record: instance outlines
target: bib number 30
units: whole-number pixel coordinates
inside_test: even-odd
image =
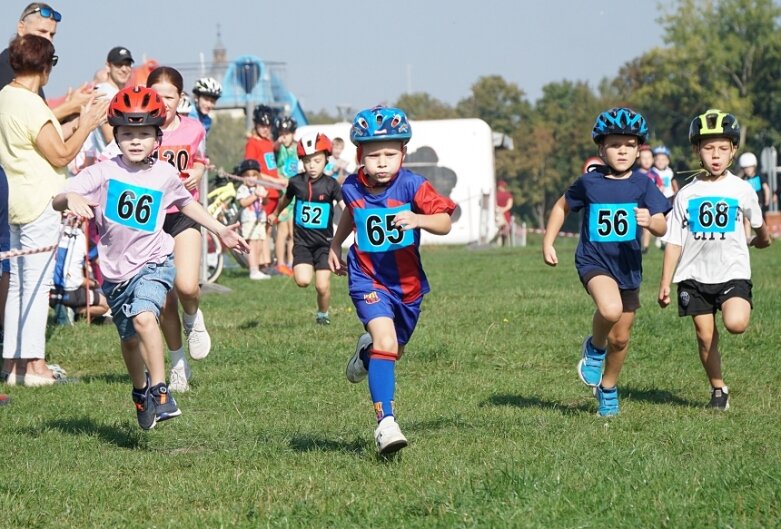
[[[143,231],[153,232],[156,227],[162,196],[161,190],[150,189],[134,186],[115,180],[110,180],[108,185],[105,215],[109,220],[127,227]]]
[[[637,223],[634,209],[638,206],[634,202],[624,204],[593,204],[590,209],[589,224],[589,233],[591,242],[623,242],[630,241],[636,238],[637,228]]]
[[[396,226],[392,223],[399,212],[411,209],[409,203],[395,208],[356,209],[353,211],[356,227],[356,241],[360,250],[364,252],[383,252],[396,250],[414,244],[414,234],[412,230],[402,230],[401,226]]]

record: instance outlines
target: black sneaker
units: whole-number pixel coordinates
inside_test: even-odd
[[[330,320],[328,316],[319,316],[317,317],[316,318],[316,323],[319,325],[330,325]]]
[[[136,408],[138,424],[142,429],[147,430],[154,428],[157,421],[155,410],[155,404],[151,392],[148,388],[148,383],[147,388],[144,390],[139,391],[134,388],[131,395]]]
[[[729,395],[727,385],[722,388],[713,388],[711,394],[711,398],[709,402],[709,408],[722,411],[727,411],[729,408]]]
[[[167,384],[161,383],[151,388],[150,393],[154,401],[155,415],[157,421],[163,421],[178,417],[181,413],[174,398],[170,393]]]

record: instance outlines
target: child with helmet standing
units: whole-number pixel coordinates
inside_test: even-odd
[[[143,87],[123,88],[109,104],[108,118],[121,154],[87,168],[68,181],[63,191],[53,199],[53,208],[59,211],[67,210],[86,218],[94,218],[100,235],[99,250],[104,278],[102,289],[108,300],[120,338],[123,357],[133,385],[132,398],[136,408],[139,427],[150,430],[158,422],[177,417],[181,413],[166,384],[163,345],[157,323],[168,293],[173,287],[176,270],[174,264],[174,238],[163,230],[167,208],[174,205],[185,215],[217,234],[227,247],[246,250],[246,242],[229,228],[214,220],[185,188],[176,169],[167,163],[151,158],[159,142],[167,109],[156,91]]]
[[[212,123],[212,119],[210,115],[216,105],[217,100],[221,97],[222,91],[222,86],[216,79],[209,77],[204,77],[196,81],[192,89],[194,103],[189,113],[189,117],[200,121],[208,135]]]
[[[682,188],[676,196],[667,235],[658,300],[662,309],[671,303],[670,283],[678,284],[678,316],[691,316],[695,327],[700,359],[711,386],[710,408],[725,411],[729,409],[729,391],[723,379],[715,313],[720,308],[725,329],[732,334],[742,334],[748,327],[752,306],[752,290],[749,246],[764,248],[770,245],[771,241],[754,188],[728,171],[740,143],[740,126],[735,116],[716,109],[711,109],[691,120],[689,138],[693,150],[700,160],[702,169],[693,180]],[[748,242],[744,226],[747,220],[757,235]]]
[[[598,415],[606,417],[619,414],[617,382],[627,354],[628,344],[636,310],[640,307],[639,290],[642,278],[641,228],[647,228],[653,235],[660,236],[666,232],[665,215],[671,206],[650,178],[632,169],[648,130],[645,118],[629,108],[613,108],[598,115],[591,135],[606,165],[600,166],[578,178],[553,207],[547,225],[542,247],[544,262],[553,267],[559,263],[553,244],[569,211],[584,210],[575,262],[579,278],[596,305],[592,323],[592,334],[583,341],[578,369],[579,378],[587,385],[593,387],[598,404]]]
[[[278,175],[274,145],[272,137],[272,126],[273,120],[271,108],[265,105],[258,105],[253,112],[253,129],[245,145],[244,159],[255,159],[260,165],[260,178],[269,182],[286,185],[288,180]],[[267,223],[266,230],[266,235],[261,256],[261,271],[268,275],[281,275],[271,264],[271,244],[273,227]],[[269,187],[267,196],[263,204],[263,208],[266,215],[270,214],[275,210],[280,198],[280,191]]]
[[[263,202],[268,193],[264,187],[257,185],[257,181],[260,177],[260,165],[255,159],[246,159],[241,162],[236,171],[239,176],[246,179],[239,187],[236,192],[236,199],[242,207],[240,215],[241,231],[243,237],[248,241],[250,250],[247,258],[249,271],[249,279],[254,280],[261,280],[270,279],[269,275],[263,273],[260,269],[260,264],[263,245],[266,237],[266,215],[263,209]]]
[[[294,134],[297,128],[297,122],[293,117],[283,116],[275,119],[275,127],[277,132],[276,149],[276,160],[279,174],[287,180],[299,174],[299,161],[296,144],[294,140]],[[292,264],[293,258],[293,202],[289,202],[289,206],[278,214],[277,233],[275,240],[275,251],[277,262],[277,270],[281,273],[288,276],[293,276]]]
[[[741,176],[744,181],[748,182],[757,194],[757,199],[764,216],[769,208],[771,199],[771,194],[766,175],[758,174],[757,170],[758,162],[756,156],[750,152],[745,152],[739,157],[738,164],[742,172]]]
[[[345,209],[339,184],[333,178],[323,178],[328,158],[332,151],[332,143],[328,137],[319,133],[309,133],[301,138],[297,144],[297,154],[303,162],[304,171],[290,179],[285,195],[269,218],[269,222],[275,223],[283,211],[291,204],[295,204],[294,220],[295,224],[293,254],[293,269],[295,282],[299,287],[306,288],[311,282],[314,274],[318,310],[315,323],[322,325],[330,324],[329,312],[330,294],[330,277],[331,273],[328,261],[329,248],[333,235],[333,204],[338,204],[340,208]]]
[[[360,337],[355,352],[345,369],[349,382],[356,383],[367,378],[378,425],[373,435],[380,454],[393,453],[406,446],[407,442],[395,419],[394,399],[395,391],[395,363],[401,356],[417,324],[423,295],[429,292],[429,285],[423,269],[419,252],[421,229],[437,235],[449,234],[455,204],[448,198],[441,196],[425,178],[403,168],[402,164],[412,132],[406,115],[401,109],[379,106],[359,112],[354,118],[350,134],[351,141],[357,146],[358,172],[347,177],[341,189],[346,207],[343,212],[329,251],[329,263],[331,270],[339,275],[348,275],[349,292],[358,316],[367,332]],[[356,240],[349,250],[346,263],[341,260],[341,245],[352,231]]]

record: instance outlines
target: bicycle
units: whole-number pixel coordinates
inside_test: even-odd
[[[240,208],[236,198],[236,189],[232,181],[227,179],[221,171],[214,181],[217,186],[207,194],[208,205],[207,210],[213,217],[223,224],[232,225],[239,221],[240,215]],[[207,235],[207,256],[206,260],[207,268],[207,283],[213,283],[218,279],[224,267],[224,249],[218,237],[210,232]],[[248,267],[246,255],[231,249],[231,254],[238,263],[244,268]]]

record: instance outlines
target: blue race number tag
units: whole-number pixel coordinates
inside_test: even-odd
[[[691,199],[688,203],[687,210],[689,218],[689,230],[694,233],[726,233],[735,231],[738,208],[738,200],[734,198],[718,197],[699,197],[701,198]]]
[[[353,209],[353,214],[356,227],[356,240],[359,250],[365,252],[384,252],[397,250],[414,244],[414,235],[413,230],[402,230],[400,226],[394,226],[393,221],[397,213],[411,210],[411,204],[405,204],[394,208]]]
[[[285,167],[285,176],[290,177],[294,176],[298,174],[298,166],[299,160],[292,158],[286,162]]]
[[[153,233],[156,229],[158,217],[161,207],[163,191],[135,186],[116,180],[109,180],[104,217],[118,224],[134,229]]]
[[[273,170],[277,168],[275,155],[273,152],[269,152],[264,154],[264,160],[268,170]]]
[[[636,238],[637,223],[634,210],[638,203],[619,203],[617,204],[591,204],[589,218],[589,235],[592,242],[604,243],[609,242],[623,242],[630,241]]]
[[[309,202],[297,200],[295,204],[295,223],[303,228],[310,229],[324,229],[328,227],[328,222],[330,215],[331,204],[323,202]]]

